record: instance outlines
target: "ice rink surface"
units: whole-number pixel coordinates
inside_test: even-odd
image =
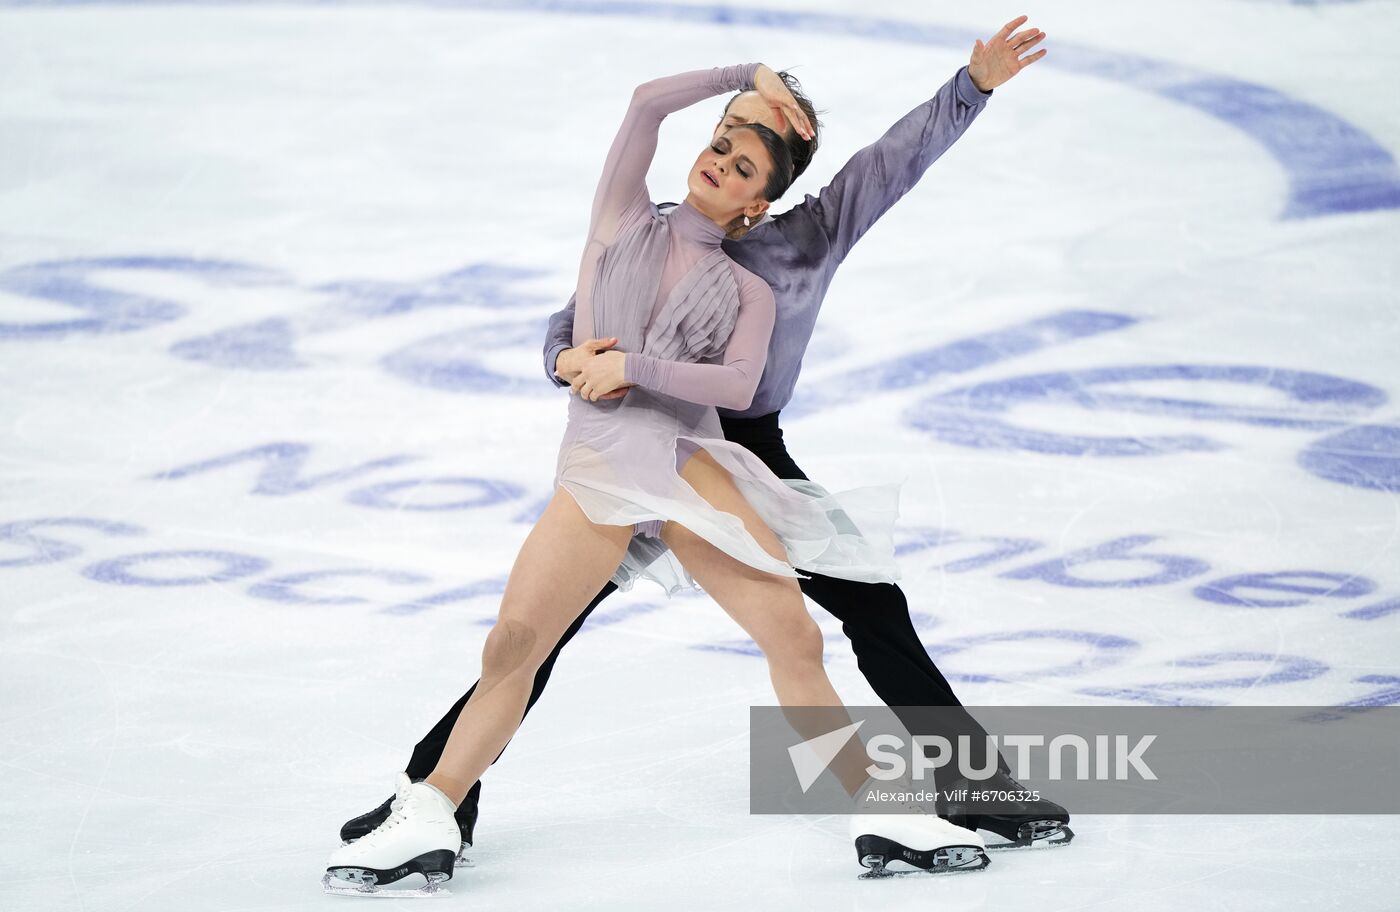
[[[1400,702],[1400,396],[1400,186],[1395,3],[950,4],[765,0],[760,6],[441,2],[0,4],[0,856],[0,908],[162,912],[347,908],[317,885],[341,821],[382,801],[414,742],[469,683],[508,567],[549,489],[567,397],[544,381],[539,354],[544,318],[569,297],[599,166],[634,85],[667,72],[756,60],[794,67],[826,116],[825,147],[778,211],[819,190],[847,158],[954,75],[974,42],[1022,11],[1049,34],[1049,56],[998,91],[967,135],[860,244],[837,275],[784,426],[797,463],[831,489],[902,478],[903,581],[925,641],[968,704],[1389,704]],[[747,814],[747,707],[772,702],[762,659],[713,603],[642,588],[607,601],[564,655],[546,696],[487,780],[477,843],[442,909],[1397,909],[1395,820],[1382,817],[1075,817],[1072,847],[1000,856],[981,874],[863,883],[841,819]],[[672,199],[724,102],[718,98],[668,119],[650,182],[654,199]],[[833,679],[849,703],[874,702],[835,621],[819,610]]]

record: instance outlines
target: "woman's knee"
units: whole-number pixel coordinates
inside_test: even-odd
[[[540,652],[540,633],[534,626],[518,620],[500,619],[487,635],[482,654],[482,680],[505,678],[520,671],[533,675],[543,658]]]
[[[788,622],[778,625],[764,637],[766,641],[758,644],[770,662],[777,662],[820,665],[823,661],[824,647],[824,637],[819,625],[803,610]]]

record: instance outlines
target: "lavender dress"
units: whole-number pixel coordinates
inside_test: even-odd
[[[713,95],[750,88],[757,64],[681,74],[639,86],[608,156],[594,202],[588,243],[580,266],[573,342],[616,336],[626,357],[626,380],[635,386],[622,399],[594,402],[572,396],[555,478],[594,523],[633,526],[635,534],[613,581],[626,590],[640,577],[653,578],[669,592],[696,584],[658,537],[664,521],[675,521],[739,561],[766,572],[793,578],[802,570],[867,582],[889,582],[897,578],[892,537],[899,487],[890,485],[831,494],[812,482],[780,480],[750,451],[724,440],[715,407],[745,409],[762,374],[774,321],[774,298],[767,284],[732,261],[721,249],[722,229],[686,203],[662,217],[649,197],[644,178],[654,156],[660,123],[667,114]],[[748,533],[739,517],[713,508],[678,473],[688,458],[702,448],[730,473],[742,495],[783,543],[788,560],[776,560]]]

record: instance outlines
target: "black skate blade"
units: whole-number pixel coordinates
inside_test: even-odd
[[[455,854],[446,848],[423,854],[393,869],[376,869],[359,866],[335,866],[327,868],[322,880],[323,893],[334,895],[392,898],[429,898],[451,894],[441,885],[451,879],[455,863]],[[423,885],[415,888],[399,886],[404,879],[420,874],[424,881]]]
[[[1034,820],[1022,824],[1014,838],[1008,841],[986,843],[987,851],[1003,851],[1038,848],[1048,848],[1067,845],[1073,840],[1075,834],[1069,826],[1057,820]]]
[[[856,838],[855,844],[860,864],[870,870],[860,875],[860,879],[874,879],[918,873],[939,875],[982,870],[990,864],[990,859],[981,847],[972,845],[947,846],[932,850],[913,850],[886,838],[867,834]],[[889,867],[896,864],[902,866],[898,868]]]

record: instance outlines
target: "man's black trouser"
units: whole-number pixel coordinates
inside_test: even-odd
[[[962,707],[950,686],[923,647],[914,628],[904,594],[897,585],[862,583],[816,575],[798,581],[804,594],[842,622],[844,633],[851,641],[858,665],[873,690],[886,705],[897,707],[939,706]],[[726,438],[747,448],[760,458],[780,479],[807,479],[786,451],[777,413],[753,419],[721,419]],[[414,779],[426,777],[434,769],[461,710],[475,688],[474,684],[416,746],[406,772]],[[956,745],[956,735],[967,734],[974,746],[969,761],[980,770],[986,757],[981,748],[986,731],[966,712],[958,712],[950,729],[946,716],[940,716],[940,731],[924,731],[912,717],[903,719],[913,734],[942,734]],[[609,582],[569,627],[537,673],[527,707],[527,713],[541,695],[560,652],[578,632],[593,610],[618,587]],[[480,782],[475,784],[463,803],[475,805],[479,799]]]

